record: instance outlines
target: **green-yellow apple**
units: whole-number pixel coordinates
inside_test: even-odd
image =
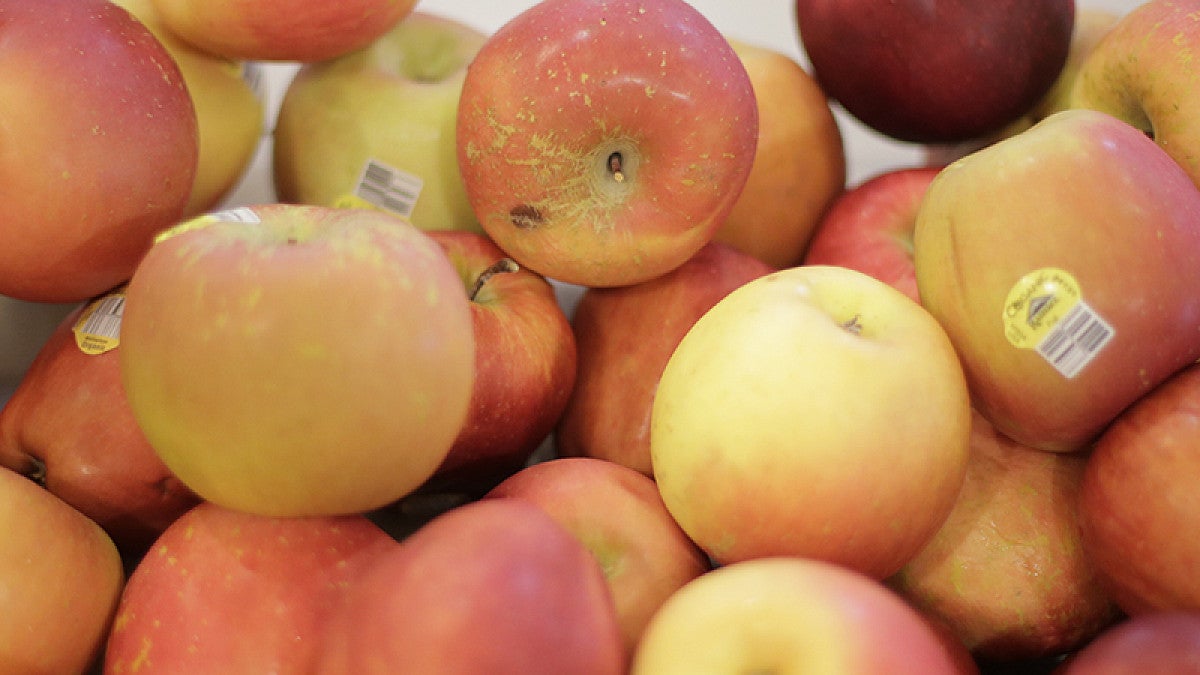
[[[585,286],[616,286],[652,279],[682,264],[711,239],[739,196],[753,164],[758,127],[756,97],[745,67],[724,36],[706,18],[683,0],[545,0],[524,10],[491,35],[467,70],[458,110],[456,140],[460,167],[468,197],[483,229],[517,262],[558,281]]]
[[[365,675],[401,673],[563,675],[622,675],[627,663],[612,602],[600,566],[582,544],[540,508],[519,499],[488,499],[460,505],[434,518],[404,540],[399,547],[376,558],[347,589],[338,605],[331,609],[321,645],[321,658],[314,672]]]
[[[118,335],[123,294],[118,290],[82,304],[60,321],[0,410],[0,464],[40,482],[45,488],[102,526],[125,556],[137,557],[169,524],[198,502],[197,497],[171,474],[146,440],[131,413],[120,380]]]
[[[759,132],[753,165],[741,194],[714,238],[748,252],[777,268],[792,266],[799,262],[817,224],[831,202],[843,190],[846,179],[846,159],[842,135],[827,98],[815,79],[793,58],[775,49],[739,40],[730,41],[746,69],[755,92],[759,122]]]
[[[172,56],[180,70],[196,111],[199,143],[198,164],[189,198],[182,215],[186,217],[195,216],[215,208],[232,190],[248,169],[260,142],[264,126],[265,107],[263,97],[255,88],[252,77],[256,64],[228,59],[199,49],[165,29],[151,0],[112,0],[126,9],[150,29]]]
[[[805,556],[838,563],[880,579],[894,573],[926,544],[949,514],[963,482],[968,455],[971,409],[965,377],[947,335],[921,305],[886,283],[847,267],[799,266],[754,279],[728,294],[696,321],[670,357],[660,379],[651,414],[650,448],[653,473],[667,507],[689,536],[720,564],[773,555]]]
[[[654,395],[663,370],[673,350],[698,318],[719,300],[744,283],[774,271],[767,263],[724,242],[710,242],[679,267],[655,279],[626,286],[584,289],[574,307],[571,320],[578,352],[578,365],[575,385],[555,431],[556,450],[560,455],[594,457],[609,460],[651,475],[650,418]]]
[[[476,349],[474,384],[468,417],[447,456],[421,490],[452,490],[476,497],[524,466],[553,430],[567,404],[576,380],[576,341],[568,319],[550,283],[540,275],[515,265],[486,235],[474,232],[435,230],[426,234],[441,246],[460,275],[471,304]]]
[[[811,238],[803,259],[805,265],[838,265],[858,270],[887,283],[919,302],[920,296],[917,286],[913,250],[913,237],[918,209],[929,185],[937,174],[939,169],[924,167],[903,167],[884,171],[847,190],[836,199],[822,218]]]
[[[166,28],[202,50],[232,59],[274,61],[313,61],[332,58],[363,47],[401,21],[412,11],[417,0],[341,0],[334,2],[323,0],[152,0]]]
[[[1156,612],[1127,618],[1106,630],[1094,640],[1066,658],[1051,675],[1136,675],[1142,673],[1170,673],[1174,675],[1200,675],[1200,612],[1193,609]]]
[[[180,70],[167,50],[148,29],[125,10],[105,0],[15,0],[0,8],[0,98],[7,102],[1,121],[5,130],[4,152],[0,159],[0,182],[6,190],[0,211],[0,294],[31,301],[66,303],[86,300],[125,281],[159,230],[175,222],[181,214],[190,193],[197,165],[198,139],[196,114]]]
[[[326,205],[382,208],[402,214],[422,229],[482,231],[468,200],[458,168],[455,141],[456,113],[467,65],[486,39],[482,33],[464,23],[417,11],[366,47],[335,59],[302,65],[285,89],[273,132],[273,184],[281,200]]]
[[[1049,453],[1016,443],[998,432],[977,413],[973,420],[970,457],[965,482],[952,512],[932,540],[887,582],[908,601],[944,624],[975,656],[998,663],[1053,657],[1078,648],[1118,618],[1119,612],[1080,543],[1078,498],[1087,457],[1078,453]]]
[[[85,673],[98,662],[117,607],[124,582],[122,560],[113,542],[97,524],[37,484],[6,468],[0,467],[0,529],[4,540],[0,550],[0,658],[0,672],[16,674]]]
[[[1182,166],[1196,183],[1200,186],[1200,127],[1196,121],[1200,111],[1200,90],[1193,58],[1200,45],[1200,0],[1148,0],[1120,18],[1097,44],[1079,67],[1070,96],[1070,106],[1101,110],[1135,126],[1152,137],[1159,146]]]
[[[1085,447],[1119,412],[1177,370],[1200,356],[1200,194],[1183,169],[1139,130],[1102,112],[1076,109],[1058,112],[1026,131],[982,149],[947,166],[930,185],[919,210],[914,235],[914,261],[921,300],[948,332],[963,362],[977,408],[997,429],[1024,444],[1050,451],[1072,451]]]
[[[1200,437],[1196,424],[1200,395],[1200,366],[1190,365],[1138,400],[1122,414],[1099,436],[1089,457],[1082,484],[1079,511],[1083,548],[1121,608],[1131,615],[1174,609],[1200,609],[1200,580],[1191,571],[1200,559],[1200,542],[1188,534],[1200,526],[1200,496],[1195,487],[1200,478],[1200,457],[1196,450]]]
[[[696,673],[771,673],[777,675],[970,675],[978,671],[961,645],[945,638],[920,614],[878,581],[836,564],[796,557],[768,557],[731,564],[703,574],[674,593],[651,619],[632,664],[631,675],[692,675]]]
[[[362,515],[282,518],[255,515],[204,502],[186,513],[165,530],[128,577],[106,647],[104,672],[108,675],[167,673],[300,673],[313,671],[329,611],[371,562],[400,546],[393,538]]]
[[[123,385],[135,419],[166,466],[202,498],[230,507],[270,515],[322,515],[370,510],[400,499],[425,481],[442,462],[466,418],[474,380],[474,339],[469,301],[459,275],[439,245],[406,221],[384,212],[288,204],[262,204],[187,220],[163,233],[141,261],[128,285],[121,331],[120,366]]]
[[[564,457],[532,464],[506,479],[487,494],[485,498],[513,498],[526,500],[544,510],[582,542],[599,562],[612,595],[626,648],[632,655],[650,618],[667,598],[682,586],[712,568],[709,559],[685,534],[666,509],[653,479],[631,468],[603,459],[584,457]]]

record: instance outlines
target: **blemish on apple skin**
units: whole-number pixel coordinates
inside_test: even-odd
[[[534,229],[545,221],[539,209],[531,205],[525,204],[521,204],[512,208],[509,213],[513,225],[518,228],[524,230]]]

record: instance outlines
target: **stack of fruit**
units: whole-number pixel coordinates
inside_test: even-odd
[[[1113,11],[1062,0],[857,3],[801,0],[786,3],[796,55],[721,30],[720,10],[681,0],[529,0],[487,32],[413,0],[0,0],[0,82],[11,86],[0,169],[12,188],[0,209],[0,297],[60,312],[0,407],[0,673],[785,673],[1200,672],[1200,549],[1189,535],[1200,522],[1200,429],[1200,148],[1194,147],[1200,88],[1192,58],[1200,43],[1200,0],[1148,0]],[[862,175],[848,128],[911,150],[920,160]],[[265,156],[271,196],[247,201],[239,191]],[[263,73],[287,72],[276,102]]]

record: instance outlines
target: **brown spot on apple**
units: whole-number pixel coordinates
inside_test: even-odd
[[[542,213],[537,207],[527,204],[521,204],[512,208],[509,213],[513,225],[520,229],[526,230],[535,228],[541,224],[544,220]]]

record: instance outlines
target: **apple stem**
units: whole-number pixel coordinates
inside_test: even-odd
[[[856,335],[860,335],[862,331],[863,327],[859,320],[860,316],[856,314],[848,321],[841,324],[841,327]]]
[[[35,457],[27,456],[30,464],[30,469],[24,472],[25,476],[43,487],[46,487],[47,471],[47,467],[44,461]]]
[[[619,183],[624,181],[623,164],[623,158],[620,152],[613,152],[608,159],[608,167],[613,176],[614,180]]]
[[[482,271],[476,279],[469,293],[469,299],[474,301],[476,297],[482,288],[490,278],[499,273],[509,273],[518,271],[520,268],[518,264],[510,258],[505,257],[497,261]]]

